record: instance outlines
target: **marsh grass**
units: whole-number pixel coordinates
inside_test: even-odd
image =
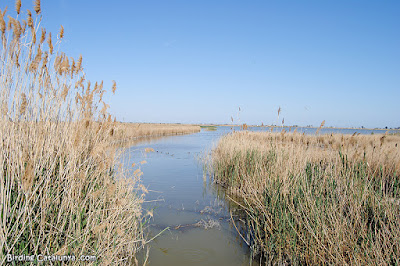
[[[396,135],[304,135],[297,133],[245,132],[234,132],[221,139],[212,154],[215,181],[227,187],[229,196],[244,209],[247,219],[247,231],[253,251],[261,255],[266,263],[312,264],[341,264],[376,265],[399,264],[400,252],[400,179],[400,153],[399,149],[400,137]]]
[[[0,11],[1,50],[0,55],[0,196],[0,237],[1,263],[5,262],[6,254],[23,255],[96,255],[98,263],[106,265],[135,262],[135,254],[144,244],[142,212],[143,193],[139,185],[138,176],[134,177],[116,164],[118,155],[110,144],[113,139],[117,124],[107,112],[108,105],[101,100],[104,93],[103,82],[92,84],[86,81],[82,66],[82,56],[77,60],[59,51],[59,45],[64,35],[63,26],[55,39],[40,26],[42,21],[40,1],[36,0],[34,6],[35,15],[31,11],[21,12],[21,1],[16,1],[15,16],[6,17],[7,9]],[[115,81],[111,90],[115,92],[116,86]]]

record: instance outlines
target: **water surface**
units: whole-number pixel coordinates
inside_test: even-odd
[[[151,242],[148,261],[149,265],[249,265],[251,258],[249,249],[240,238],[230,222],[229,204],[224,198],[224,191],[209,180],[204,169],[204,157],[218,138],[232,129],[229,128],[220,128],[216,131],[203,130],[196,134],[167,137],[146,141],[131,147],[126,151],[130,158],[128,163],[139,165],[143,172],[142,180],[149,192],[146,196],[146,202],[143,208],[152,210],[153,216],[150,222],[150,238],[165,229],[169,228]],[[145,153],[144,148],[154,148],[154,152]],[[140,165],[144,159],[147,163]]]

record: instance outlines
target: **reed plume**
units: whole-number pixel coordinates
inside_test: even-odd
[[[115,95],[116,87],[116,83],[113,79],[112,83],[113,83],[112,87],[112,91]]]
[[[0,12],[0,29],[2,33],[2,39],[4,42],[4,36],[6,29],[6,24],[4,19],[4,15],[5,14],[1,13],[1,9]]]
[[[49,52],[51,56],[53,53],[53,49],[52,40],[51,33],[50,31],[48,37],[47,41],[49,49]]]
[[[40,42],[40,44],[43,44],[44,40],[45,42],[46,36],[46,31],[43,27],[42,29],[42,32]]]
[[[63,39],[64,35],[64,27],[61,25],[59,33],[59,38],[62,39]]]
[[[317,135],[319,132],[325,124],[325,120],[323,120],[320,125],[316,132]]]
[[[27,23],[29,28],[33,29],[34,25],[33,26],[33,21],[32,14],[30,10],[27,10],[27,17],[28,15],[27,19]]]
[[[16,11],[18,15],[20,14],[21,4],[21,0],[17,0],[15,3],[15,5]]]
[[[34,5],[34,9],[36,13],[36,14],[40,14],[41,10],[41,5],[40,0],[35,0]]]

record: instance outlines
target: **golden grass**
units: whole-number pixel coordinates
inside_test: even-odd
[[[1,264],[5,263],[7,254],[22,255],[74,255],[78,258],[82,255],[93,255],[98,258],[94,263],[107,265],[134,262],[136,253],[145,244],[142,227],[142,215],[143,189],[139,182],[140,172],[133,176],[118,165],[116,149],[110,148],[117,125],[107,112],[107,108],[100,109],[98,105],[108,106],[101,100],[104,92],[102,82],[91,87],[90,82],[85,82],[85,76],[82,70],[82,56],[77,62],[60,51],[58,46],[65,30],[61,28],[55,48],[49,32],[45,45],[46,31],[39,26],[42,18],[40,0],[34,2],[35,18],[28,10],[26,21],[21,18],[5,18],[6,11],[0,11],[1,48],[0,55],[0,207],[0,240]],[[21,2],[16,1],[16,12],[20,14]],[[36,37],[38,31],[43,35],[38,43]],[[80,264],[79,259],[71,264]],[[114,81],[112,90],[117,89]]]
[[[222,138],[212,153],[214,174],[215,181],[227,187],[229,195],[241,205],[247,216],[248,233],[251,237],[253,249],[262,254],[266,262],[273,263],[308,264],[352,264],[365,265],[376,264],[383,265],[399,263],[400,253],[400,174],[400,135],[341,135],[337,134],[321,135],[303,135],[298,133],[236,132]]]

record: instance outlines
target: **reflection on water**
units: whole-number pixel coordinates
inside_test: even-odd
[[[151,242],[148,263],[152,265],[248,265],[252,262],[249,249],[237,233],[230,220],[231,216],[229,210],[232,206],[225,198],[223,189],[211,182],[203,170],[203,163],[200,158],[209,152],[220,136],[231,131],[231,127],[218,127],[216,131],[203,130],[196,134],[146,139],[140,139],[129,145],[134,145],[126,150],[127,165],[137,164],[143,172],[142,181],[149,191],[144,208],[154,211],[150,224],[150,238],[167,228],[169,228]],[[372,131],[365,130],[333,129],[321,129],[320,134],[335,132],[349,134],[356,132],[363,134],[371,134]],[[309,128],[297,128],[298,133],[314,134],[317,129]],[[259,128],[248,128],[255,131],[269,131],[269,128]],[[149,147],[153,148],[154,152],[147,153],[143,151]],[[376,131],[373,133],[383,133],[386,131]],[[274,128],[275,131],[279,131],[283,128]],[[145,160],[147,164],[139,164]]]

